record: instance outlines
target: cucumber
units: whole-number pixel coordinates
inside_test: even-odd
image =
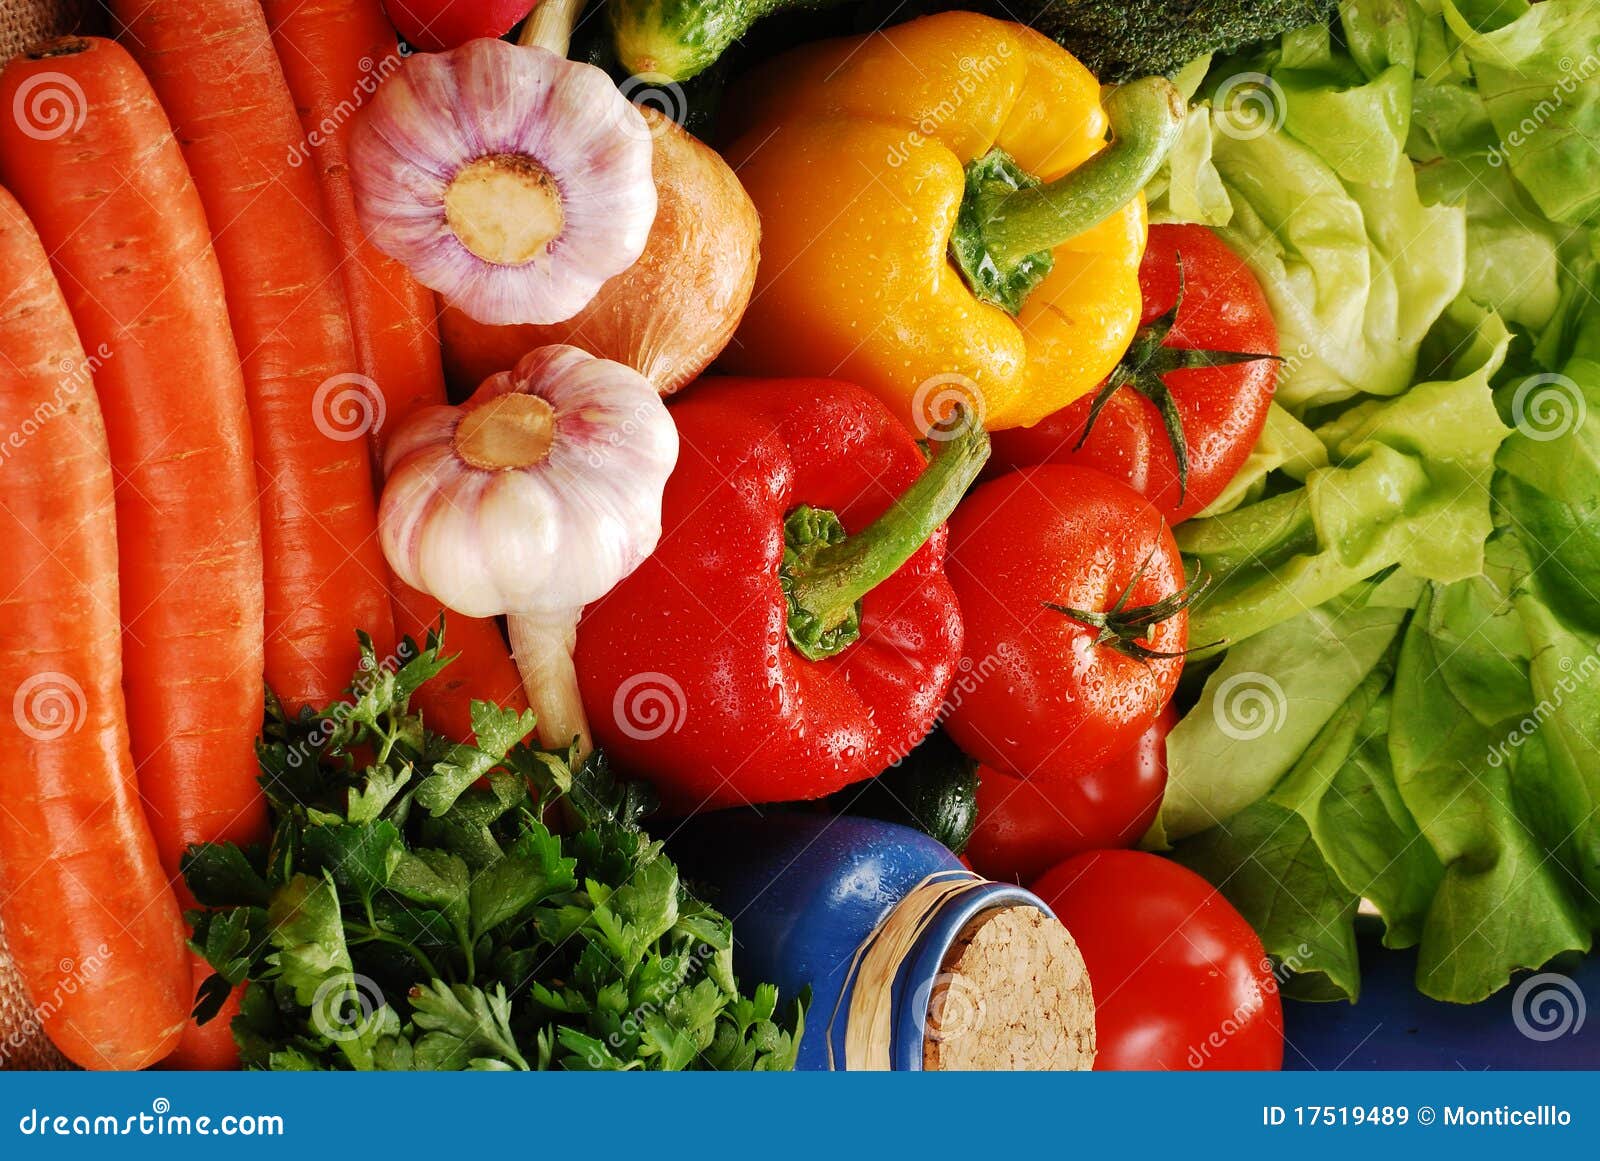
[[[628,73],[655,81],[685,82],[710,66],[761,17],[778,11],[828,7],[843,0],[607,0],[606,6],[617,57]]]
[[[958,855],[964,851],[976,823],[977,762],[960,751],[941,729],[920,743],[903,761],[872,779],[833,794],[830,803],[837,813],[875,818],[913,827],[929,835]]]

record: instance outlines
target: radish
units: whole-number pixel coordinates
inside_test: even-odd
[[[433,52],[448,50],[473,39],[501,37],[528,15],[535,5],[529,0],[384,0],[386,10],[393,24],[407,43],[419,50]]]

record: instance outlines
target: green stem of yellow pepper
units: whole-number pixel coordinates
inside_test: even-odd
[[[1154,175],[1174,143],[1186,113],[1186,102],[1177,88],[1164,77],[1148,77],[1113,89],[1104,101],[1113,139],[1109,147],[1066,175],[1044,185],[1021,171],[1010,158],[996,150],[968,165],[967,192],[950,245],[952,258],[978,297],[1015,313],[1032,289],[1050,272],[1052,250],[1106,219],[1136,196]]]

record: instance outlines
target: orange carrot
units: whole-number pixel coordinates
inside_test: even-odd
[[[0,76],[0,97],[12,111],[36,108],[39,95],[52,85],[80,111],[42,131],[24,115],[0,119],[0,176],[32,218],[49,252],[83,344],[106,353],[95,378],[115,475],[126,700],[139,786],[163,865],[174,878],[187,844],[220,839],[252,840],[264,832],[265,816],[254,751],[263,711],[263,558],[245,391],[205,214],[171,128],[143,74],[121,46],[99,38],[65,38],[12,61]]]
[[[434,297],[401,266],[368,243],[357,220],[346,147],[347,132],[363,101],[401,65],[396,36],[377,0],[263,0],[263,7],[306,133],[308,162],[321,178],[326,212],[342,250],[344,279],[361,369],[383,394],[385,421],[373,434],[381,456],[382,437],[419,407],[446,402]],[[447,625],[446,651],[459,655],[446,672],[420,690],[416,700],[431,727],[459,739],[470,736],[470,700],[482,699],[521,709],[526,704],[518,675],[496,622],[451,615]],[[396,629],[420,641],[442,612],[438,602],[391,579]]]
[[[0,659],[0,835],[0,912],[11,952],[45,1032],[70,1059],[86,1068],[139,1069],[160,1060],[175,1047],[189,1010],[189,975],[182,920],[137,796],[123,694],[112,468],[93,382],[94,366],[109,355],[100,348],[93,363],[86,357],[38,237],[11,196],[0,190],[0,413]]]
[[[265,571],[265,666],[267,683],[292,715],[303,705],[324,706],[340,697],[359,661],[356,630],[370,633],[382,658],[394,645],[386,567],[376,535],[376,506],[365,430],[349,430],[344,422],[376,404],[362,394],[334,239],[325,222],[316,175],[292,161],[303,143],[300,124],[258,0],[109,0],[119,39],[141,65],[172,122],[210,222],[249,400],[262,518]]]
[[[202,1026],[191,1020],[185,1023],[180,1044],[157,1066],[162,1070],[191,1071],[231,1071],[239,1068],[239,1051],[232,1034],[231,1022],[240,1012],[240,1004],[246,984],[242,984],[232,990],[216,1015]],[[190,953],[192,980],[189,995],[195,995],[203,983],[214,973],[209,963]]]

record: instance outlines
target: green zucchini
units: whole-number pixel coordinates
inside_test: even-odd
[[[879,776],[836,793],[830,801],[836,812],[875,818],[920,829],[959,855],[965,849],[976,821],[977,762],[967,756],[940,729],[929,736],[899,764],[884,771]]]

